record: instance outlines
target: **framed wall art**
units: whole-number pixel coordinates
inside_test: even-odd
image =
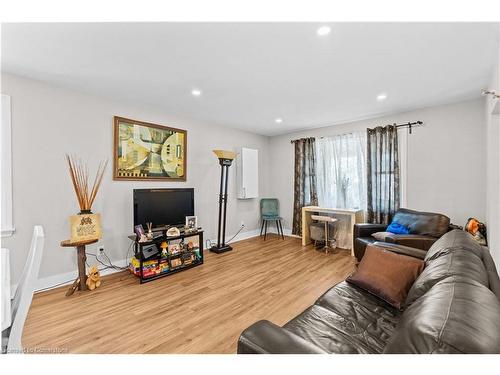
[[[186,181],[186,171],[187,133],[185,130],[114,116],[114,180],[155,180]]]

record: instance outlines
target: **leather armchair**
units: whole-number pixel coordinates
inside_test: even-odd
[[[422,212],[402,208],[398,210],[392,220],[409,228],[410,234],[397,234],[387,233],[384,238],[383,242],[395,244],[427,251],[437,239],[450,230],[453,229],[450,225],[450,219],[446,216],[438,213]],[[362,259],[367,245],[376,241],[372,234],[378,232],[385,232],[387,225],[381,224],[354,224],[354,254],[358,261]]]
[[[360,224],[355,224],[353,229],[354,243],[354,253],[357,260],[360,261],[364,254],[367,245],[372,243],[377,240],[372,236],[373,233],[385,231],[388,225],[382,224],[378,224],[362,223]]]

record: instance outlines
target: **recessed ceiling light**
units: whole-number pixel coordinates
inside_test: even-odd
[[[317,35],[322,36],[328,35],[330,33],[331,29],[329,26],[322,26],[317,29]]]
[[[191,92],[192,95],[196,97],[200,96],[202,94],[201,90],[197,89],[193,89]]]
[[[377,96],[377,100],[380,101],[382,101],[386,99],[387,98],[387,94],[385,93],[381,93]]]
[[[275,121],[277,123],[282,123],[283,121],[283,119],[281,118],[276,118]]]

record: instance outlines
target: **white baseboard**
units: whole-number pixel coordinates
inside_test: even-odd
[[[78,271],[76,269],[75,271],[64,273],[54,275],[38,279],[35,290],[35,292],[52,289],[58,287],[72,284],[78,275]],[[256,229],[239,233],[233,240],[231,243],[233,243],[255,237],[260,236],[260,229]],[[129,259],[123,259],[117,261],[113,260],[113,265],[120,267],[127,267]],[[110,268],[100,271],[102,277],[111,274],[122,271]],[[299,236],[292,235],[290,229],[284,229],[283,231],[285,236],[297,237]],[[234,235],[226,236],[226,241],[229,241]],[[18,285],[13,285],[11,290],[15,290]]]
[[[232,243],[244,240],[258,236],[259,236],[260,232],[259,228],[254,230],[252,230],[239,233],[231,242]],[[231,239],[234,235],[230,236],[226,236],[226,243]]]
[[[75,271],[59,274],[54,275],[38,279],[35,289],[35,292],[52,289],[58,287],[65,285],[71,285],[78,276],[78,272],[76,269]],[[101,276],[107,275],[122,271],[118,269],[108,268],[100,271]],[[121,259],[123,260],[113,261],[113,265],[120,267],[128,267],[128,259]],[[101,264],[98,268],[102,268]],[[14,287],[13,285],[13,290],[15,290]]]
[[[243,232],[236,236],[231,243],[232,243],[248,239],[254,237],[258,237],[260,234],[260,229],[257,229],[249,231]],[[283,235],[297,238],[301,238],[300,236],[292,235],[291,230],[292,229],[283,229]],[[233,237],[234,236],[226,236],[226,242]],[[272,233],[276,234],[278,232],[272,231],[267,233]]]
[[[254,230],[241,233],[237,236],[235,238],[232,242],[235,242],[259,236],[260,234],[260,229],[256,229]],[[284,228],[282,233],[286,236],[297,238],[301,238],[301,236],[293,235],[291,229]],[[233,236],[226,236],[226,241],[232,237]],[[274,233],[276,234],[275,230],[274,232],[267,232],[270,233]]]

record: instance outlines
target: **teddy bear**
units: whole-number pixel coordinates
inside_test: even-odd
[[[90,268],[86,282],[86,284],[89,290],[93,290],[101,285],[100,274],[98,269],[95,265]]]

